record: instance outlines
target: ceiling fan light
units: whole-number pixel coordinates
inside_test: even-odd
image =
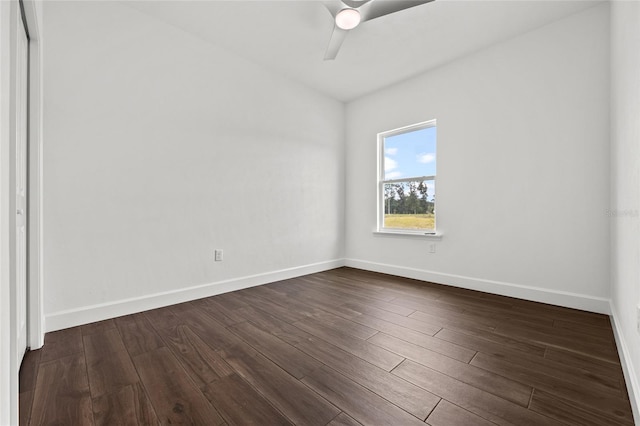
[[[355,9],[350,8],[346,8],[337,13],[335,18],[335,22],[336,26],[344,30],[350,30],[356,27],[360,23],[361,19],[360,13]]]

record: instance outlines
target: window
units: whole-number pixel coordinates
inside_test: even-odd
[[[379,154],[378,202],[378,232],[396,232],[416,234],[435,234],[436,225],[435,220],[436,144],[436,121],[433,120],[378,134]]]

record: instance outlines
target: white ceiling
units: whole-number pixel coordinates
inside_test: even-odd
[[[228,1],[211,0],[207,1],[160,1],[126,2],[132,7],[182,29],[253,62],[300,82],[341,101],[349,101],[433,68],[462,56],[596,5],[600,1],[522,0],[439,0],[366,22],[351,31],[334,61],[322,61],[333,26],[333,18],[321,1],[305,0],[273,1],[269,0],[251,1],[238,0]]]

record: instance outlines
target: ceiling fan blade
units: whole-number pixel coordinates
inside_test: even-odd
[[[382,0],[368,2],[359,10],[361,14],[363,22],[410,8],[428,3],[435,0],[390,0],[388,1]]]
[[[345,5],[351,8],[358,8],[371,1],[373,0],[341,0]]]
[[[331,60],[335,59],[342,44],[347,35],[348,31],[340,28],[334,25],[334,29],[331,36],[327,50],[325,54],[324,60]]]
[[[336,16],[338,12],[344,8],[344,5],[338,0],[339,1],[333,0],[323,0],[322,2],[326,8],[331,13],[332,17]]]

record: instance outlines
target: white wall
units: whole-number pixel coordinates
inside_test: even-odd
[[[609,72],[608,63],[609,47],[608,4],[603,4],[463,58],[415,78],[350,103],[347,107],[346,257],[348,265],[602,312],[608,310],[609,283],[609,223],[606,213],[609,196]],[[444,235],[433,254],[428,253],[429,240],[407,237],[376,236],[372,232],[376,226],[376,133],[435,118],[438,122],[437,226]]]
[[[640,302],[640,136],[640,3],[628,1],[612,1],[611,6],[611,163],[612,167],[611,198],[611,210],[616,213],[610,218],[611,232],[611,293],[619,350],[626,359],[628,374],[627,378],[634,387],[630,391],[636,418],[640,418],[637,409],[639,403],[640,357],[640,337],[637,331],[637,307]]]
[[[255,284],[277,277],[330,267],[343,257],[344,201],[344,105],[285,79],[188,34],[116,2],[45,2],[45,136],[44,265],[46,277],[45,312],[50,330],[241,286]],[[214,248],[224,249],[224,262],[213,262]]]

